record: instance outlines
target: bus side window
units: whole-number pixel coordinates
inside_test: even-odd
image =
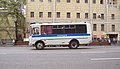
[[[47,26],[46,33],[48,34],[52,34],[52,26]]]
[[[41,26],[41,34],[45,34],[45,28],[44,30],[45,26]]]
[[[49,26],[43,26],[45,25],[41,26],[41,34],[52,34],[52,26],[47,25]]]

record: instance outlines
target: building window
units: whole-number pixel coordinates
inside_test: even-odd
[[[67,0],[67,3],[70,3],[70,0]]]
[[[104,3],[103,0],[100,0],[100,4],[103,4]]]
[[[31,0],[31,2],[34,2],[34,0]]]
[[[93,0],[93,4],[96,4],[96,0]]]
[[[67,18],[70,18],[71,17],[70,12],[67,12]]]
[[[113,0],[113,5],[117,4],[117,0]]]
[[[41,2],[43,2],[43,0],[38,0]]]
[[[88,13],[85,13],[85,19],[88,19]]]
[[[34,18],[34,12],[30,12],[30,17]]]
[[[52,2],[52,0],[48,0],[48,2]]]
[[[104,14],[101,14],[101,19],[104,19]]]
[[[111,18],[114,19],[115,19],[115,14],[111,14]]]
[[[112,32],[115,32],[115,25],[112,25]]]
[[[116,5],[117,4],[117,0],[110,0],[107,2],[111,5]]]
[[[60,12],[57,12],[57,18],[60,18]]]
[[[104,31],[104,24],[101,24],[101,31]]]
[[[85,0],[85,3],[88,3],[88,0]]]
[[[77,18],[80,18],[80,13],[77,13]]]
[[[50,12],[48,12],[48,17],[51,18],[52,13]]]
[[[93,31],[97,31],[97,25],[95,24],[93,24]]]
[[[57,0],[58,3],[60,3],[60,0]]]
[[[39,12],[39,17],[42,18],[43,16],[43,12]]]
[[[80,0],[76,0],[76,3],[80,3]]]
[[[93,13],[93,19],[96,19],[96,13]]]

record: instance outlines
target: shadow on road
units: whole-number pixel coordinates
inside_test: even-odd
[[[64,47],[47,47],[42,50],[78,50],[82,49],[80,50],[85,49],[93,49],[93,48],[81,47],[80,47],[76,49],[71,49]],[[33,49],[31,50],[38,50],[35,48]]]

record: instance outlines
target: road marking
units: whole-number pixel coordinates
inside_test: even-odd
[[[108,53],[105,51],[93,51],[91,52],[80,52],[83,54],[90,54],[101,53]]]
[[[108,60],[120,60],[120,58],[93,58],[89,60],[93,61],[97,61]]]
[[[6,55],[8,53],[0,53],[0,55]]]

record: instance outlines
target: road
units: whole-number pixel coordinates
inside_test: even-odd
[[[45,50],[35,50],[35,48],[31,47],[0,47],[0,69],[120,69],[120,46],[82,46],[77,49],[69,49],[65,47],[49,48],[45,48]]]

